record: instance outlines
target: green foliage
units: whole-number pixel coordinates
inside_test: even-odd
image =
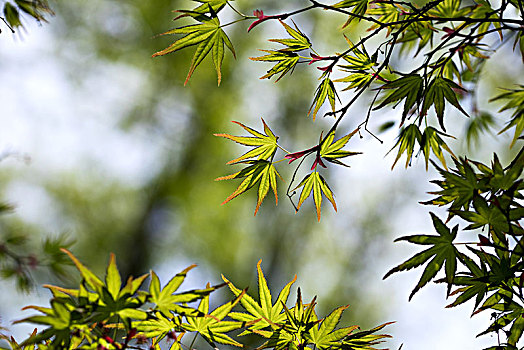
[[[431,213],[433,224],[439,236],[429,235],[417,235],[398,238],[396,241],[407,241],[411,243],[422,245],[431,245],[431,247],[416,255],[405,262],[390,270],[383,278],[386,278],[393,273],[411,269],[419,266],[425,263],[431,258],[424,271],[419,282],[408,298],[411,299],[416,292],[434,278],[440,269],[445,265],[446,279],[448,286],[448,290],[447,294],[449,295],[451,287],[456,271],[456,264],[459,253],[453,243],[457,235],[458,229],[457,225],[450,231],[448,228],[435,214]]]
[[[433,193],[439,196],[423,204],[442,206],[449,205],[448,211],[450,217],[459,217],[468,224],[463,230],[466,235],[468,230],[481,229],[485,234],[479,234],[477,242],[457,243],[458,225],[454,226],[452,230],[432,213],[433,223],[440,236],[421,235],[404,237],[397,239],[420,245],[434,245],[389,271],[384,278],[396,272],[418,267],[434,256],[425,269],[419,282],[411,294],[410,298],[423,286],[434,279],[445,262],[445,278],[436,281],[448,283],[447,295],[458,295],[448,307],[453,307],[475,298],[474,313],[489,311],[492,315],[493,323],[481,334],[506,332],[508,342],[503,344],[507,349],[514,349],[522,334],[522,320],[524,313],[524,301],[522,293],[522,273],[524,265],[524,231],[521,224],[524,213],[522,204],[524,185],[521,177],[524,166],[524,147],[516,156],[508,167],[503,168],[496,155],[490,167],[482,163],[465,159],[455,160],[456,168],[449,171],[437,167],[445,180],[433,181],[442,189]],[[457,285],[457,289],[450,294],[450,288]],[[466,254],[472,254],[477,262]],[[466,248],[461,251],[459,243]]]
[[[449,133],[449,114],[456,113],[471,118],[465,135],[469,143],[495,124],[495,117],[488,113],[478,111],[475,99],[479,78],[492,54],[511,40],[524,61],[523,39],[524,7],[519,0],[495,4],[485,1],[440,0],[418,3],[395,1],[341,1],[331,4],[311,0],[308,5],[291,11],[267,16],[260,10],[254,11],[254,17],[247,16],[227,2],[238,19],[234,23],[254,20],[248,30],[263,23],[278,20],[291,38],[268,40],[285,46],[279,49],[261,50],[267,54],[252,60],[275,63],[262,79],[278,75],[277,81],[293,70],[318,68],[319,87],[311,96],[312,102],[305,115],[317,118],[327,100],[330,107],[323,115],[336,117],[327,133],[320,131],[319,143],[310,148],[296,152],[289,152],[283,157],[291,162],[299,159],[288,187],[287,195],[290,199],[301,189],[297,205],[291,201],[297,211],[312,194],[319,221],[322,197],[326,197],[336,210],[333,191],[318,170],[319,166],[327,169],[325,161],[337,165],[344,165],[339,159],[358,153],[342,150],[353,134],[365,130],[378,139],[368,128],[377,113],[402,105],[397,122],[387,122],[380,130],[396,125],[400,127],[398,138],[391,150],[396,153],[392,169],[405,153],[407,167],[422,153],[427,170],[431,162],[444,178],[433,182],[440,187],[437,197],[423,204],[448,206],[449,217],[445,222],[432,213],[433,225],[438,235],[419,235],[402,237],[397,240],[430,247],[390,270],[385,276],[425,265],[419,281],[409,298],[434,279],[447,284],[447,296],[459,294],[451,307],[475,298],[475,311],[492,310],[495,322],[483,333],[506,331],[506,342],[499,341],[499,347],[514,349],[521,337],[523,313],[522,275],[524,264],[522,243],[524,210],[522,206],[522,169],[524,162],[522,150],[507,167],[503,168],[496,153],[491,167],[458,155],[444,140],[458,137],[455,127]],[[245,178],[226,203],[260,182],[256,213],[270,186],[276,191],[273,159],[280,145],[272,132],[258,135],[239,123],[255,138],[218,134],[238,143],[255,148],[229,163],[246,163],[248,167],[237,173],[220,179]],[[293,22],[293,27],[284,21],[304,12],[318,10],[323,13],[336,13],[348,16],[342,28],[356,29],[355,23],[367,25],[368,33],[355,42],[341,34],[349,46],[345,51],[322,55],[317,53],[307,35]],[[524,137],[523,86],[518,86],[493,97],[491,101],[504,101],[500,112],[511,111],[511,116],[500,133],[515,130],[509,146],[513,147]],[[342,126],[350,108],[367,92],[376,92],[366,114],[355,131],[335,142],[334,135]],[[312,320],[304,315],[313,311],[291,310],[284,312],[295,330],[313,329]],[[462,233],[481,228],[480,242],[457,242]],[[297,176],[306,157],[312,155],[314,159],[311,171],[301,177]],[[283,332],[269,341],[271,346],[284,347],[289,336]],[[462,230],[458,225],[448,227],[450,219],[462,220],[466,225]],[[350,98],[335,100],[341,90],[350,90]],[[406,57],[409,53],[421,57],[410,64]],[[337,80],[330,75],[336,71],[345,75]],[[455,163],[455,169],[448,169],[449,157]],[[442,269],[445,276],[442,280],[437,276]],[[319,348],[329,346],[318,341]],[[334,320],[342,309],[333,313]],[[405,65],[398,64],[400,56]]]
[[[502,111],[510,109],[514,109],[511,120],[507,122],[507,125],[499,132],[502,133],[514,127],[515,127],[515,131],[510,147],[512,147],[518,139],[522,137],[524,130],[524,86],[520,86],[520,89],[514,89],[507,92],[499,95],[493,98],[492,101],[499,100],[505,100],[508,102],[499,110]],[[524,58],[524,52],[523,55]]]
[[[241,183],[223,204],[258,185],[257,213],[271,187],[278,202],[276,164],[287,159],[292,163],[297,160],[286,194],[297,212],[311,194],[320,221],[322,196],[326,197],[336,211],[334,193],[317,167],[327,168],[326,163],[347,166],[339,160],[360,153],[343,150],[353,135],[363,130],[378,139],[368,128],[377,115],[403,104],[397,121],[384,124],[384,128],[399,124],[399,135],[391,151],[397,150],[392,168],[406,154],[406,169],[421,152],[427,169],[430,161],[443,178],[432,182],[441,188],[431,193],[437,196],[423,204],[447,207],[448,217],[445,221],[430,213],[437,235],[428,234],[405,236],[396,240],[429,247],[390,270],[385,278],[394,273],[424,266],[421,276],[409,298],[432,281],[447,283],[446,297],[457,296],[450,308],[474,299],[473,314],[489,310],[492,316],[491,323],[482,334],[496,333],[498,344],[490,349],[517,349],[524,329],[524,268],[523,189],[524,147],[505,168],[496,153],[490,166],[455,154],[442,137],[457,137],[445,131],[450,122],[449,114],[458,111],[465,116],[474,115],[468,127],[467,138],[475,138],[495,122],[488,114],[478,114],[475,99],[479,79],[492,53],[511,41],[524,61],[524,6],[521,1],[511,0],[493,4],[487,1],[435,0],[420,4],[400,1],[345,0],[330,4],[309,0],[308,5],[292,11],[268,16],[256,9],[253,16],[245,16],[228,0],[198,0],[198,6],[190,10],[176,10],[181,14],[175,20],[188,20],[192,23],[162,33],[177,37],[171,45],[152,56],[161,56],[196,46],[185,83],[207,56],[211,56],[220,84],[225,47],[236,54],[224,27],[253,20],[247,31],[263,23],[278,21],[289,37],[268,40],[281,46],[276,49],[261,49],[266,54],[250,59],[273,64],[262,78],[277,76],[276,81],[296,70],[310,70],[318,74],[319,87],[311,93],[312,103],[304,116],[318,116],[327,100],[330,108],[322,115],[334,117],[331,129],[319,131],[318,143],[302,151],[288,152],[278,143],[279,139],[263,120],[264,134],[236,121],[250,136],[216,135],[253,148],[228,164],[245,166],[242,170],[216,180],[241,179]],[[214,348],[217,343],[241,346],[242,342],[234,338],[235,331],[259,337],[262,348],[287,349],[369,349],[387,336],[376,334],[386,323],[368,331],[358,331],[356,327],[337,327],[346,306],[335,308],[325,319],[319,319],[315,311],[316,299],[304,305],[299,289],[295,306],[286,307],[292,281],[285,286],[274,303],[261,268],[258,263],[259,302],[224,278],[235,298],[209,312],[209,296],[218,286],[176,293],[192,266],[175,275],[163,288],[155,272],[122,283],[115,259],[112,255],[103,281],[68,252],[83,280],[77,290],[48,286],[53,294],[49,307],[29,306],[41,314],[20,320],[46,326],[21,344],[8,338],[11,348],[61,348],[110,349],[160,347],[160,342],[169,339],[173,349],[181,349],[187,333],[198,334]],[[353,29],[359,23],[367,27],[367,34],[354,42],[344,35],[340,36],[349,46],[345,51],[319,55],[308,37],[291,18],[307,11],[342,14],[347,17],[341,27]],[[500,133],[515,129],[508,148],[514,147],[524,136],[524,86],[512,89],[503,86],[504,91],[490,100],[505,102],[499,112],[512,111]],[[19,15],[23,12],[40,22],[52,13],[45,1],[5,0],[2,19],[12,30],[23,25]],[[367,92],[375,93],[366,115],[361,117],[356,130],[335,141],[335,133],[342,130],[350,109]],[[24,287],[26,257],[12,253],[18,239],[7,237],[0,252],[17,265],[2,267],[5,278],[22,270],[20,284]],[[315,160],[300,182],[297,175],[306,158],[313,155]],[[467,237],[470,230],[480,230],[477,241]],[[456,168],[448,170],[445,152],[450,156]],[[148,291],[140,289],[147,276],[151,279]],[[278,148],[287,154],[280,160],[274,161]],[[405,58],[409,53],[419,58],[404,64]],[[296,206],[293,197],[300,187],[301,191]],[[464,227],[450,225],[449,220],[459,221]],[[344,90],[351,94],[349,98],[338,96]],[[334,71],[345,76],[337,79],[331,76]],[[236,18],[224,24],[223,17]],[[242,306],[246,312],[232,310]]]
[[[329,102],[332,111],[335,112],[335,99],[336,93],[335,88],[333,82],[329,78],[325,78],[318,87],[312,104],[308,113],[309,116],[313,110],[312,116],[314,120],[320,108],[324,103],[327,99]]]
[[[177,293],[187,274],[195,265],[190,266],[176,275],[162,288],[157,275],[153,272],[134,279],[130,277],[123,287],[114,254],[111,255],[104,280],[100,279],[68,251],[64,250],[75,264],[82,279],[78,289],[69,289],[53,286],[47,286],[53,294],[50,307],[28,306],[41,314],[16,321],[41,325],[47,328],[35,332],[20,344],[13,339],[7,339],[11,349],[160,349],[160,344],[170,345],[170,349],[185,349],[186,334],[194,334],[190,349],[198,335],[216,349],[217,343],[243,347],[242,338],[234,335],[236,330],[244,329],[240,335],[251,334],[264,343],[258,349],[269,348],[279,349],[290,348],[298,349],[313,346],[321,348],[371,349],[389,335],[377,334],[386,324],[361,332],[357,326],[336,328],[343,312],[348,306],[339,307],[324,319],[319,319],[314,310],[315,302],[303,305],[299,288],[296,305],[289,309],[286,304],[290,289],[296,278],[286,285],[273,306],[271,294],[261,268],[261,261],[257,264],[260,300],[259,304],[243,290],[237,288],[223,276],[225,284]],[[227,284],[236,298],[209,311],[210,293]],[[148,291],[141,288],[147,277],[151,278]],[[232,310],[237,306],[242,306],[245,312]],[[196,308],[189,305],[196,301],[200,301]]]
[[[293,39],[271,39],[268,41],[278,43],[287,47],[277,50],[260,50],[269,54],[259,57],[252,57],[251,59],[255,61],[274,62],[278,62],[271,69],[266,72],[268,73],[260,78],[262,79],[268,79],[277,74],[281,75],[276,79],[277,83],[281,78],[289,72],[292,72],[299,61],[300,57],[298,52],[311,48],[311,44],[308,38],[295,26],[296,29],[291,28],[290,26],[281,21],[280,22],[284,27],[286,31]]]
[[[401,101],[405,99],[402,117],[402,123],[417,101],[420,101],[423,91],[423,80],[421,76],[417,74],[412,74],[387,83],[382,86],[382,89],[395,89],[374,109],[379,109],[393,102]]]
[[[297,210],[300,208],[305,199],[309,197],[312,192],[316,208],[318,221],[320,221],[321,214],[321,210],[322,194],[330,201],[335,211],[337,210],[335,202],[333,196],[332,192],[324,178],[316,171],[314,171],[306,176],[299,184],[295,189],[302,187],[302,191],[299,200]]]
[[[183,34],[185,36],[177,40],[166,49],[156,52],[153,57],[165,55],[192,46],[197,45],[185,83],[187,83],[197,67],[210,52],[217,73],[219,86],[222,78],[221,69],[224,56],[224,45],[235,55],[235,51],[230,40],[224,31],[217,16],[217,12],[221,10],[227,1],[221,1],[217,2],[211,0],[191,11],[181,11],[191,16],[200,23],[181,27],[166,32],[161,35],[170,35]],[[216,6],[214,9],[211,3]],[[209,11],[209,15],[205,14]]]

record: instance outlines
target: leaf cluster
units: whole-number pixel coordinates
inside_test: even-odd
[[[194,341],[198,335],[216,349],[219,344],[243,347],[241,336],[250,334],[260,339],[263,343],[258,349],[272,348],[277,349],[291,348],[298,349],[314,346],[323,349],[372,349],[389,335],[376,333],[390,323],[363,331],[356,326],[337,328],[341,315],[348,306],[339,307],[322,320],[315,313],[315,298],[310,304],[303,304],[299,289],[296,304],[289,309],[286,305],[292,284],[296,281],[296,277],[283,288],[274,304],[271,294],[261,267],[261,261],[257,264],[259,291],[259,302],[222,276],[225,284],[182,292],[178,291],[187,274],[195,265],[190,266],[174,276],[167,284],[162,287],[159,278],[153,271],[137,278],[130,278],[123,284],[116,263],[115,256],[111,254],[104,279],[100,279],[68,251],[64,250],[76,266],[82,278],[78,289],[70,289],[49,285],[45,286],[52,292],[50,307],[30,306],[25,308],[37,310],[39,314],[16,321],[36,324],[47,327],[40,331],[35,330],[31,336],[20,344],[15,339],[2,335],[12,349],[160,349],[161,344],[168,344],[169,348],[179,350],[188,346],[185,342],[186,334],[194,334],[189,348],[193,348]],[[211,292],[227,284],[235,298],[210,311],[209,300]],[[149,289],[142,285],[150,277]],[[244,331],[233,339],[236,330]],[[241,306],[243,310],[233,311],[236,306]],[[193,307],[192,302],[198,302],[198,306]]]
[[[216,180],[243,179],[237,188],[222,204],[226,203],[258,184],[258,198],[255,210],[256,215],[263,200],[271,188],[274,193],[276,202],[278,205],[277,184],[277,177],[281,178],[275,167],[276,163],[273,159],[278,149],[284,150],[278,143],[278,139],[262,118],[264,133],[257,131],[238,122],[234,122],[252,135],[248,137],[242,136],[235,136],[228,134],[215,134],[215,136],[223,137],[242,145],[254,147],[239,157],[228,162],[228,164],[247,164],[248,166],[233,174],[217,178]],[[347,151],[342,149],[359,129],[335,141],[335,131],[330,132],[326,138],[320,140],[319,144],[306,150],[292,153],[285,151],[287,153],[282,160],[289,159],[289,163],[301,158],[303,160],[310,155],[316,156],[309,172],[292,191],[302,188],[301,194],[296,208],[297,212],[305,200],[313,193],[318,221],[321,217],[322,194],[329,200],[336,211],[336,206],[333,194],[325,179],[317,170],[317,165],[327,169],[325,161],[333,164],[347,166],[338,159],[360,154],[360,152]]]
[[[477,240],[460,243],[456,241],[459,232],[458,225],[451,228],[434,214],[431,214],[437,235],[417,235],[402,237],[397,240],[430,247],[389,271],[384,278],[396,272],[408,270],[426,264],[422,276],[411,294],[410,298],[431,280],[447,283],[447,296],[457,296],[448,307],[454,307],[474,299],[473,314],[490,310],[493,323],[479,335],[491,333],[505,334],[507,341],[498,345],[505,349],[515,349],[524,329],[522,321],[524,313],[523,275],[524,267],[524,230],[521,223],[524,218],[524,207],[522,203],[524,188],[522,173],[524,166],[524,147],[505,169],[496,156],[490,166],[463,158],[454,160],[456,169],[446,170],[436,166],[443,178],[433,182],[440,187],[439,191],[431,192],[438,196],[422,204],[448,207],[448,221],[455,216],[468,224],[460,231],[466,236],[470,230],[481,230]],[[437,273],[443,269],[446,277],[438,280]]]
[[[195,70],[210,52],[218,79],[219,86],[222,78],[221,69],[225,51],[224,47],[228,48],[235,57],[235,51],[233,45],[224,30],[217,13],[229,2],[226,0],[205,0],[197,2],[203,3],[192,10],[178,10],[183,14],[175,19],[190,17],[198,23],[176,28],[163,33],[160,35],[184,35],[168,47],[155,53],[152,57],[161,56],[175,52],[188,47],[196,46],[196,48],[185,83],[187,83]]]

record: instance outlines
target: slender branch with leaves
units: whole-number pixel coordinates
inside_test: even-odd
[[[327,183],[325,174],[329,165],[346,165],[341,159],[361,153],[344,149],[356,133],[368,132],[375,139],[379,139],[368,127],[377,114],[402,104],[397,120],[381,126],[380,131],[398,125],[399,135],[390,152],[396,153],[392,169],[405,154],[405,167],[411,166],[413,158],[423,155],[426,168],[431,164],[443,178],[433,182],[441,188],[434,193],[437,197],[423,204],[447,207],[448,217],[444,219],[431,212],[431,218],[437,234],[406,236],[397,240],[429,247],[391,270],[385,276],[425,265],[423,273],[409,299],[431,281],[447,283],[446,296],[458,296],[449,308],[474,299],[474,314],[484,311],[492,312],[492,324],[481,334],[496,333],[498,344],[490,349],[516,349],[524,328],[524,301],[522,292],[524,277],[523,185],[524,147],[505,168],[496,153],[490,166],[461,155],[445,142],[460,135],[451,127],[449,115],[452,109],[471,120],[468,124],[468,142],[493,124],[494,117],[478,108],[476,100],[480,76],[491,56],[508,45],[524,59],[524,5],[520,0],[487,1],[438,0],[422,2],[349,0],[327,3],[314,0],[304,1],[304,6],[291,11],[268,15],[259,9],[253,11],[254,17],[242,15],[246,10],[236,8],[234,2],[227,0],[202,0],[197,8],[178,11],[183,14],[176,18],[191,17],[197,24],[179,27],[164,34],[181,34],[170,47],[154,55],[159,56],[197,44],[188,79],[207,54],[211,53],[220,84],[224,42],[234,52],[223,28],[230,24],[241,25],[246,21],[247,33],[263,25],[282,26],[287,34],[284,38],[268,39],[277,48],[262,48],[263,55],[250,59],[273,65],[261,79],[274,79],[278,82],[298,70],[317,71],[319,83],[309,106],[304,106],[304,116],[315,120],[318,115],[335,118],[331,128],[319,136],[308,149],[288,152],[274,131],[263,121],[264,133],[236,121],[251,137],[216,134],[252,149],[228,163],[244,165],[242,170],[216,180],[243,179],[237,189],[226,199],[225,203],[258,185],[257,213],[270,187],[278,199],[278,167],[283,159],[295,166],[286,193],[296,212],[312,194],[319,222],[323,196],[336,208],[333,189]],[[341,14],[346,16],[341,29],[355,29],[357,25],[367,26],[365,37],[340,36],[348,48],[340,53],[321,54],[314,49],[314,44],[294,20],[301,14],[318,10],[320,15]],[[508,148],[514,148],[524,137],[524,86],[503,86],[504,92],[492,97],[490,101],[505,102],[500,111],[512,111],[511,117],[499,133],[513,133]],[[357,130],[344,131],[345,120],[351,108],[369,91],[375,95]],[[219,18],[227,8],[239,18],[221,26]],[[468,224],[465,228],[449,225],[451,219]],[[310,168],[301,180],[297,175],[303,166]],[[482,230],[478,237],[471,238],[470,230]],[[456,168],[447,168],[450,158]],[[407,64],[409,55],[414,55],[411,64]],[[212,22],[213,34],[207,28]],[[442,269],[445,277],[438,277]],[[336,140],[334,135],[345,135]]]

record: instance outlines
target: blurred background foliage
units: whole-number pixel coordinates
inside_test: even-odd
[[[386,320],[387,299],[378,296],[386,291],[367,287],[381,281],[383,261],[391,246],[392,232],[400,221],[406,230],[414,228],[402,216],[407,201],[416,202],[428,187],[425,180],[416,180],[424,167],[388,179],[367,183],[377,168],[354,170],[365,162],[331,174],[340,209],[337,215],[326,210],[321,223],[317,224],[312,206],[296,214],[281,190],[278,208],[268,198],[255,218],[253,214],[256,194],[219,206],[234,189],[233,183],[215,183],[212,179],[237,171],[224,164],[244,149],[211,135],[218,132],[240,134],[241,130],[229,121],[237,120],[259,129],[262,116],[276,134],[295,143],[285,148],[298,150],[311,145],[321,129],[328,130],[331,121],[318,118],[314,125],[306,117],[317,83],[315,77],[305,69],[297,70],[291,78],[277,83],[257,80],[264,72],[264,66],[246,59],[258,55],[257,48],[267,47],[266,39],[281,29],[276,25],[259,26],[246,37],[247,23],[226,28],[237,53],[237,60],[226,54],[222,83],[218,89],[212,63],[207,61],[196,71],[187,87],[183,86],[193,51],[189,50],[159,58],[150,58],[153,53],[168,46],[173,38],[156,36],[174,26],[172,9],[192,6],[181,1],[101,0],[69,0],[50,3],[56,16],[41,28],[32,26],[24,36],[31,36],[36,31],[45,31],[48,41],[37,62],[24,63],[58,68],[66,98],[53,108],[73,113],[67,120],[79,126],[64,138],[64,130],[53,125],[55,119],[34,113],[31,120],[38,125],[31,135],[58,132],[53,144],[39,143],[54,136],[24,140],[14,146],[16,154],[27,154],[32,160],[27,166],[11,157],[0,163],[3,196],[16,206],[16,213],[1,216],[3,239],[14,233],[24,235],[36,243],[51,238],[65,244],[74,241],[70,248],[79,259],[101,275],[110,251],[115,253],[123,276],[137,276],[152,269],[164,271],[166,278],[191,263],[199,264],[203,286],[207,279],[218,282],[220,272],[240,286],[255,288],[255,266],[259,258],[274,292],[297,273],[307,301],[317,293],[324,313],[339,305],[351,304],[347,317],[366,328]],[[299,26],[323,47],[344,46],[336,27],[320,23],[326,18],[317,12],[300,17]],[[264,1],[264,12],[273,13],[272,8],[296,7],[301,1]],[[376,145],[382,157],[392,144],[395,134],[387,133],[385,146]],[[93,124],[105,131],[90,139],[82,135]],[[4,50],[0,52],[1,61],[25,60]],[[381,158],[367,161],[388,170],[390,162]],[[44,99],[48,96],[42,84],[42,96],[25,95],[21,100]],[[237,7],[251,12],[252,2],[239,0]],[[362,118],[355,118],[344,126],[346,131],[353,130]],[[36,283],[49,282],[49,275],[36,272]],[[2,63],[0,77],[12,68]],[[1,110],[2,119],[18,118]],[[364,144],[358,140],[354,150],[361,151]],[[361,106],[352,113],[365,113],[366,106]],[[134,162],[130,170],[122,170],[128,162]],[[11,40],[4,32],[0,40]],[[71,143],[83,150],[77,153]]]

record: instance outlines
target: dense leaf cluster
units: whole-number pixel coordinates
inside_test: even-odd
[[[174,276],[166,285],[162,286],[158,277],[153,271],[137,278],[130,278],[123,284],[116,263],[115,256],[111,255],[104,280],[100,279],[68,251],[64,250],[75,264],[82,278],[78,289],[68,289],[50,285],[46,286],[53,295],[49,307],[27,306],[41,313],[18,321],[37,324],[45,327],[40,333],[36,330],[28,339],[19,344],[12,338],[5,337],[13,349],[158,349],[165,345],[174,350],[188,347],[192,350],[197,336],[201,337],[215,349],[220,344],[243,347],[242,336],[251,335],[261,340],[257,349],[302,349],[309,348],[359,350],[374,349],[387,335],[377,334],[387,323],[368,330],[362,330],[357,326],[337,327],[343,312],[348,305],[337,308],[324,318],[319,318],[315,312],[316,298],[304,305],[298,288],[296,304],[291,307],[286,306],[292,284],[296,281],[296,277],[283,288],[274,302],[259,262],[257,266],[258,276],[258,301],[222,276],[225,283],[200,289],[178,292],[188,272],[196,265],[190,266]],[[211,293],[226,284],[234,295],[232,300],[210,311],[209,298]],[[149,278],[149,287],[144,288],[143,283]],[[189,346],[185,340],[192,335]],[[199,302],[195,308],[192,302]],[[244,330],[239,335],[237,330]]]

